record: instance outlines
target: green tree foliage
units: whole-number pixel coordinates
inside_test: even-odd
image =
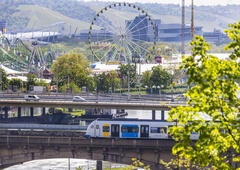
[[[195,41],[191,42],[192,50],[192,56],[184,56],[181,68],[185,69],[187,74],[189,75],[188,84],[192,86],[186,94],[189,99],[187,106],[182,106],[172,109],[169,113],[169,121],[177,120],[180,125],[169,129],[177,143],[173,148],[173,154],[177,154],[185,158],[190,160],[192,164],[196,164],[202,167],[212,167],[212,169],[239,169],[240,161],[240,120],[239,107],[240,103],[236,93],[239,89],[240,67],[239,63],[240,51],[240,21],[237,23],[228,25],[230,28],[226,32],[232,41],[226,48],[226,50],[232,49],[233,53],[229,56],[229,60],[223,60],[206,53],[210,48],[209,44],[205,42],[203,38],[199,36],[195,37]],[[199,133],[199,138],[197,141],[193,142],[189,139],[191,132]],[[211,117],[208,121],[205,117]]]
[[[37,76],[34,74],[27,74],[27,88],[26,86],[27,89],[25,90],[30,90],[30,86],[34,86],[35,84],[35,83]]]
[[[35,79],[35,81],[34,85],[37,86],[42,86],[46,87],[46,91],[48,92],[50,88],[49,83],[48,83],[43,79]]]
[[[108,73],[108,77],[110,82],[110,86],[113,93],[115,90],[115,89],[120,87],[120,80],[118,76],[117,71],[113,70]]]
[[[168,162],[164,162],[163,160],[160,161],[160,165],[161,163],[165,168],[166,169],[170,169],[168,170],[174,169],[176,170],[181,168],[181,167],[187,170],[193,170],[191,169],[197,170],[195,169],[200,170],[212,170],[209,168],[201,168],[200,166],[191,164],[190,160],[188,159],[182,158],[184,157],[178,157],[178,155],[176,159],[172,159]]]
[[[101,73],[103,74],[95,75],[94,78],[96,86],[96,89],[97,93],[101,92],[108,93],[109,91],[110,85],[111,87],[110,82],[110,80],[107,75],[106,73]]]
[[[14,78],[9,81],[9,85],[11,85],[13,87],[18,87],[16,88],[21,90],[22,88],[23,90],[24,84],[22,80],[17,78]]]
[[[98,75],[94,75],[94,79],[96,86],[97,93],[98,92],[103,92],[107,93],[110,92],[110,89],[113,93],[115,90],[115,89],[120,87],[120,79],[119,79],[116,71],[111,71],[107,73],[103,73]]]
[[[30,87],[31,86],[44,86],[46,87],[46,91],[49,91],[50,88],[48,83],[44,80],[42,79],[38,79],[36,75],[34,74],[27,74],[27,90],[31,90]]]
[[[93,79],[89,78],[90,73],[91,69],[90,70],[89,64],[84,55],[75,53],[70,53],[72,54],[66,54],[59,56],[56,60],[52,65],[51,70],[54,76],[54,82],[58,83],[57,82],[57,78],[58,80],[59,85],[58,87],[64,91],[65,91],[68,86],[68,82],[69,83],[69,87],[76,92],[80,92],[78,88],[80,88],[83,86],[92,85],[93,83]],[[60,88],[63,87],[65,88]]]
[[[170,73],[165,69],[162,66],[158,65],[159,66],[154,66],[152,69],[152,74],[150,80],[152,83],[152,85],[161,87],[163,86],[165,88],[169,85],[171,84],[171,78],[172,78]]]
[[[4,69],[0,68],[0,69],[1,83],[0,81],[1,84],[0,85],[2,89],[0,89],[0,91],[3,90],[7,90],[8,89],[9,79],[8,81],[6,73]]]
[[[121,79],[121,84],[122,88],[127,88],[128,86],[128,77],[129,79],[130,87],[135,87],[136,84],[135,83],[137,82],[136,69],[134,64],[120,64],[119,69],[119,73],[118,73]],[[128,76],[129,73],[129,78]]]
[[[151,78],[152,72],[150,70],[146,70],[148,71],[143,72],[142,79],[141,80],[142,86],[152,87],[153,83],[152,85]]]
[[[126,170],[135,170],[139,168],[141,168],[145,170],[150,170],[150,166],[148,165],[146,165],[136,158],[132,158],[132,164],[131,165],[121,169]]]

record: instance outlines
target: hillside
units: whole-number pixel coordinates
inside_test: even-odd
[[[56,12],[51,10],[47,8],[36,5],[20,5],[17,9],[20,11],[13,14],[14,17],[18,16],[27,17],[32,16],[28,19],[30,19],[26,28],[28,30],[36,30],[40,29],[44,27],[51,29],[54,29],[49,27],[51,26],[49,25],[60,22],[65,22],[65,27],[64,34],[67,35],[74,32],[76,29],[77,28],[79,34],[79,30],[82,29],[88,29],[89,27],[89,23],[87,22],[74,19],[68,17]]]
[[[89,29],[90,24],[97,12],[98,12],[106,6],[113,3],[109,2],[101,2],[99,1],[89,2],[70,0],[44,0],[46,1],[31,0],[27,1],[23,0],[12,0],[11,3],[7,3],[3,0],[0,8],[5,10],[1,10],[0,14],[7,19],[8,23],[9,31],[30,30],[42,28],[58,22],[66,22],[65,27],[64,34],[68,35],[74,33],[77,29],[77,34],[82,30]],[[203,26],[203,31],[212,31],[214,28],[223,30],[227,27],[228,23],[236,22],[240,15],[238,11],[240,7],[239,5],[229,5],[225,6],[214,6],[216,7],[205,6],[195,7],[194,19],[194,24],[197,26]],[[152,16],[153,19],[161,19],[163,23],[177,23],[181,24],[181,5],[169,5],[146,3],[147,4],[135,3]],[[106,20],[120,19],[112,16],[121,16],[124,18],[129,19],[128,17],[132,15],[131,9],[124,11],[114,10],[114,15],[110,14],[109,11],[104,11]],[[185,20],[186,24],[190,24],[191,9],[188,5],[186,8],[186,18]]]

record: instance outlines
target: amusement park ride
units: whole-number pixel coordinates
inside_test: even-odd
[[[109,62],[136,63],[136,61],[140,63],[141,59],[146,58],[154,58],[156,54],[157,49],[155,49],[156,42],[158,41],[157,28],[159,24],[157,20],[153,20],[147,12],[140,7],[130,3],[122,2],[114,3],[104,7],[98,12],[92,20],[88,32],[88,41],[91,52],[91,62],[99,62],[104,63]],[[41,73],[44,69],[49,68],[54,60],[54,56],[49,52],[42,54],[39,41],[36,39],[7,38],[5,35],[0,38],[0,51],[2,55],[0,53],[0,63],[15,70],[20,71],[35,73],[41,77]],[[184,54],[184,42],[185,8],[185,0],[182,0],[182,51]],[[194,36],[193,2],[193,0],[192,1],[191,35]],[[59,22],[59,23],[50,25],[51,27],[60,25],[61,31],[65,23]],[[123,12],[127,10],[127,15]],[[149,46],[146,44],[152,44]]]
[[[52,54],[48,52],[44,54],[41,53],[39,40],[31,39],[23,40],[19,38],[15,38],[9,39],[6,37],[2,37],[1,39],[1,43],[0,50],[2,53],[0,58],[1,64],[9,68],[10,69],[20,72],[34,73],[35,74],[40,78],[42,77],[42,71],[47,68],[51,68],[50,67],[54,59]]]

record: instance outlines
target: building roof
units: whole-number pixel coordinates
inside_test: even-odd
[[[7,75],[12,74],[25,74],[28,72],[23,72],[14,70],[9,68],[5,66],[0,63],[0,68],[1,68],[5,71]]]

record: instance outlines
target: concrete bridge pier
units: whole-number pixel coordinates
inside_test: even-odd
[[[8,115],[9,107],[5,106],[4,109],[4,117],[7,118],[8,118]]]
[[[161,120],[165,120],[165,114],[164,110],[161,110]]]
[[[102,170],[102,161],[101,160],[97,160],[96,166],[96,170]]]
[[[30,116],[33,117],[34,115],[34,108],[32,107],[30,107]]]
[[[103,150],[103,160],[108,160],[108,148],[104,147]]]
[[[152,120],[155,120],[156,118],[156,111],[154,110],[152,110]]]
[[[44,106],[42,109],[42,116],[45,116],[46,112],[46,108]]]
[[[20,118],[21,118],[21,109],[23,108],[19,107],[18,106],[18,110],[17,117]]]

